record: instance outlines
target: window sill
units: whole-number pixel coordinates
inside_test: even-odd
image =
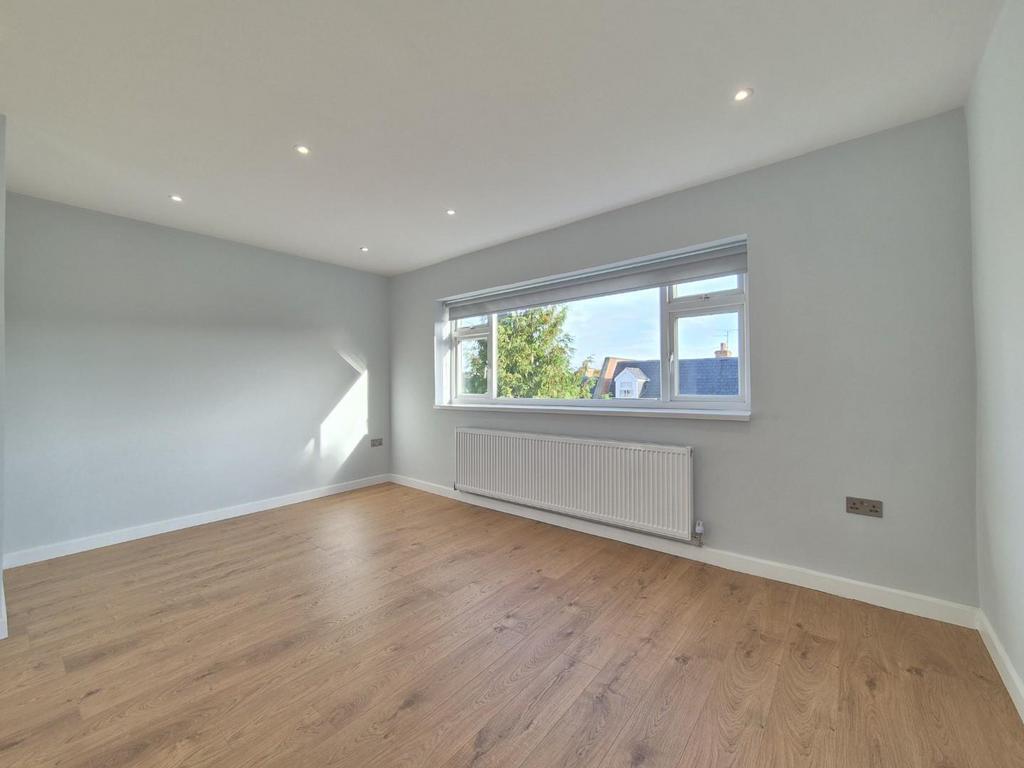
[[[489,403],[473,404],[434,404],[434,410],[499,412],[510,413],[547,413],[613,416],[695,419],[750,422],[751,413],[745,410],[689,409],[676,407],[662,408],[630,408],[544,405],[506,405]]]

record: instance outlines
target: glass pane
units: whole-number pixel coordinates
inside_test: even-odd
[[[481,395],[486,395],[488,391],[487,383],[488,339],[472,339],[459,342],[458,351],[460,378],[460,394]]]
[[[728,275],[718,277],[692,281],[675,285],[672,290],[675,298],[704,295],[722,291],[737,290],[739,286],[739,275]]]
[[[660,371],[659,288],[580,300],[500,314],[497,321],[498,397],[573,400],[604,399],[658,399],[660,395]]]
[[[738,348],[739,342],[739,312],[735,312],[680,317],[676,321],[676,346],[678,361],[678,395],[723,396],[738,396],[740,392]]]
[[[485,315],[483,316],[478,316],[463,318],[456,321],[456,327],[460,329],[486,325],[489,320],[489,316]]]

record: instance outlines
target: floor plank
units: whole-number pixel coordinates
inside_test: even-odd
[[[977,633],[464,504],[399,486],[384,485],[6,571],[5,576],[11,637],[0,644],[0,765],[9,766],[226,768],[296,766],[549,768],[553,766],[786,766],[1024,766],[1024,728]]]

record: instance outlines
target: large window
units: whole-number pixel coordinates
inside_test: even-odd
[[[730,241],[710,246],[484,292],[443,301],[439,337],[439,405],[493,407],[586,408],[620,412],[636,410],[749,414],[746,241]]]

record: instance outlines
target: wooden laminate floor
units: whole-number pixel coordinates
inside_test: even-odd
[[[1024,767],[1024,729],[976,632],[620,544],[391,485],[386,485],[7,571],[10,640],[0,643],[0,766],[279,766],[283,767],[484,766],[555,768],[566,766],[827,766]]]

